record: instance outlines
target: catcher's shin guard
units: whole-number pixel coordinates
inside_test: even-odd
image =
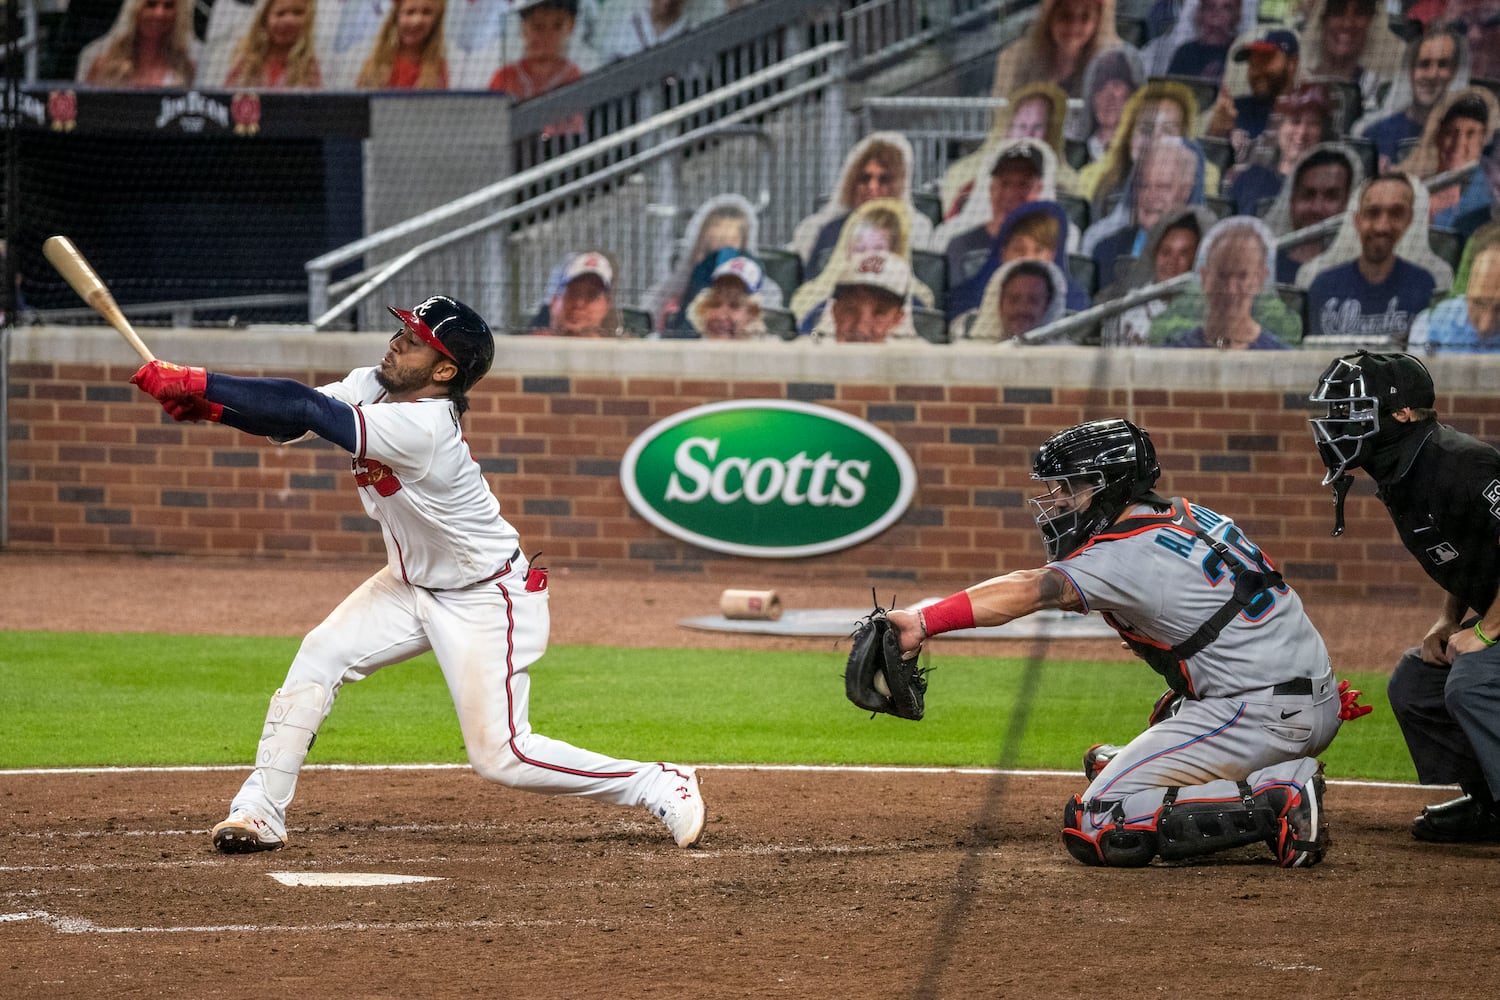
[[[272,697],[257,752],[256,765],[265,793],[277,807],[284,809],[293,796],[298,775],[306,755],[316,738],[317,730],[331,708],[332,698],[328,689],[318,683],[303,683],[280,689]]]
[[[1278,790],[1254,794],[1246,783],[1240,782],[1238,799],[1176,802],[1177,789],[1170,789],[1156,821],[1163,860],[1181,860],[1204,856],[1224,850],[1264,842],[1274,842],[1280,828],[1279,815],[1282,809],[1268,797]]]
[[[1126,867],[1134,868],[1148,866],[1158,850],[1158,837],[1154,831],[1126,828],[1121,803],[1094,803],[1087,807],[1076,794],[1065,805],[1063,839],[1070,854],[1078,861],[1093,866]],[[1116,824],[1092,834],[1086,831],[1084,817],[1091,811],[1111,812]]]

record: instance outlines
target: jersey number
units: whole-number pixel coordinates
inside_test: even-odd
[[[1227,545],[1246,557],[1247,563],[1264,568],[1267,564],[1260,549],[1243,536],[1235,525],[1229,525],[1224,538]],[[1246,606],[1242,614],[1247,620],[1254,621],[1260,619],[1274,607],[1276,592],[1285,593],[1288,589],[1284,584],[1279,587],[1262,590]],[[1217,587],[1221,581],[1232,578],[1226,569],[1225,560],[1211,547],[1202,562],[1203,573],[1213,587]]]

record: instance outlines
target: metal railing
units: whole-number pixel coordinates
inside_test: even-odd
[[[731,157],[711,169],[705,156],[694,157],[699,171],[708,174],[700,184],[687,183],[667,159],[724,139],[731,127],[753,123],[773,137],[778,149],[776,217],[778,225],[762,226],[763,243],[813,209],[817,195],[833,182],[826,156],[806,155],[796,145],[843,148],[846,124],[841,91],[845,45],[831,42],[593,143],[307,262],[309,316],[318,328],[328,327],[364,303],[371,293],[408,271],[412,283],[440,281],[502,324],[511,322],[516,299],[545,284],[546,271],[563,253],[584,249],[593,241],[635,261],[659,261],[664,230],[673,230],[682,206],[695,206],[710,195],[735,190],[725,182],[736,166]],[[515,238],[541,241],[562,231],[579,240],[549,259],[538,247],[519,260],[506,248]],[[388,258],[334,284],[331,272],[368,256]],[[588,174],[539,194],[537,188],[587,161],[595,164]],[[683,124],[710,110],[721,111],[713,125],[683,132]],[[753,103],[741,100],[775,82],[776,88]],[[641,174],[647,164],[656,167],[660,177],[650,181]],[[803,115],[788,126],[776,116]],[[513,225],[526,227],[514,233],[499,230]],[[415,269],[423,261],[429,266],[425,275]]]
[[[307,299],[304,293],[266,293],[238,296],[126,304],[120,306],[122,313],[133,321],[151,317],[169,316],[173,327],[184,328],[202,324],[199,317],[206,313],[229,313],[231,317],[225,325],[237,325],[236,312],[259,312],[267,310],[305,310]],[[71,307],[55,309],[23,309],[17,321],[22,324],[95,325],[105,321],[93,307]]]
[[[1003,22],[1005,33],[994,37],[996,44],[1009,37],[1012,26],[1029,24],[1031,19],[1018,16],[1020,10],[1039,6],[1036,0],[879,0],[870,0],[842,12],[843,37],[850,48],[850,76],[858,77],[895,62],[921,47],[935,42],[951,31],[964,29],[984,21]]]
[[[579,81],[516,105],[510,114],[514,169],[524,170],[556,158],[561,153],[604,139],[621,130],[826,42],[838,40],[840,10],[849,0],[808,3],[804,0],[763,0],[710,20],[683,35],[631,57],[592,70]],[[575,127],[559,132],[558,123],[570,122]],[[567,180],[582,175],[577,170]]]

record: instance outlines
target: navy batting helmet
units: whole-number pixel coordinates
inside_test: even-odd
[[[1311,402],[1328,404],[1326,416],[1310,418],[1314,438],[1327,471],[1322,484],[1331,485],[1352,467],[1358,467],[1369,457],[1372,441],[1381,428],[1381,417],[1407,407],[1431,408],[1435,401],[1435,388],[1430,374],[1419,358],[1403,353],[1372,353],[1362,350],[1336,359],[1325,368],[1309,398]]]
[[[470,307],[447,296],[433,295],[409,311],[391,307],[387,307],[411,332],[457,366],[458,372],[449,389],[452,396],[462,396],[488,372],[493,362],[495,350],[494,338],[486,322]]]
[[[1117,418],[1085,422],[1057,433],[1043,444],[1033,464],[1032,478],[1057,484],[1045,495],[1031,499],[1049,560],[1063,559],[1110,525],[1133,500],[1145,500],[1162,505],[1167,502],[1152,492],[1161,470],[1149,434],[1129,421]]]

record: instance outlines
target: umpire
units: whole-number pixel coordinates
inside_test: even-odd
[[[1440,615],[1417,646],[1405,651],[1388,684],[1390,700],[1422,783],[1460,785],[1464,796],[1425,808],[1412,824],[1413,836],[1427,842],[1500,843],[1500,655],[1500,609],[1495,602],[1500,576],[1500,451],[1437,421],[1433,380],[1422,362],[1409,354],[1358,352],[1335,359],[1324,371],[1310,400],[1328,405],[1328,416],[1311,418],[1312,430],[1336,500],[1336,535],[1343,531],[1342,503],[1356,468],[1363,468],[1373,480],[1405,547],[1447,594]]]

